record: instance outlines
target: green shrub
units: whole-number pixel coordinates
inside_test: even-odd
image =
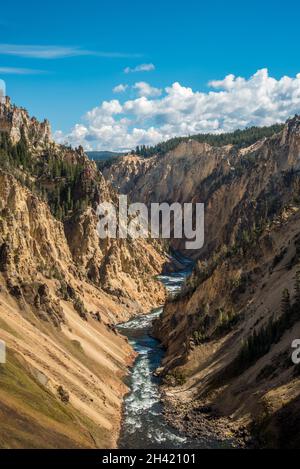
[[[76,296],[73,302],[74,308],[78,313],[82,319],[87,320],[88,314],[83,302],[78,296]]]
[[[186,378],[184,374],[179,370],[177,369],[175,369],[171,371],[164,377],[164,383],[169,386],[174,386],[172,387],[180,386],[184,385],[186,382]]]

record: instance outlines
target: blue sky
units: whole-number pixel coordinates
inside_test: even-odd
[[[177,133],[192,133],[199,130],[220,131],[255,123],[268,123],[267,114],[276,99],[282,103],[269,121],[279,120],[298,110],[298,81],[287,84],[279,81],[286,75],[294,80],[300,71],[298,38],[300,6],[298,1],[226,1],[203,2],[194,0],[176,1],[121,1],[105,2],[88,0],[79,4],[67,1],[34,2],[4,2],[1,7],[0,28],[0,78],[5,80],[8,93],[16,104],[24,106],[38,118],[49,117],[53,130],[61,130],[57,138],[70,140],[74,144],[83,143],[85,147],[121,149],[136,143],[152,143]],[[264,108],[253,109],[238,122],[236,104],[234,118],[230,109],[212,116],[212,110],[221,102],[222,83],[212,89],[218,94],[218,100],[209,109],[209,117],[200,112],[202,96],[196,95],[197,103],[193,101],[194,97],[184,90],[191,88],[194,93],[204,93],[206,97],[211,89],[207,82],[219,80],[230,74],[249,80],[257,71],[268,68],[268,74],[279,82],[272,96],[272,105]],[[175,121],[188,114],[189,110],[194,114],[194,121],[185,126],[175,125]],[[173,118],[171,107],[179,96],[179,101],[185,94],[180,113]],[[181,84],[173,98],[162,102],[174,83]],[[115,127],[122,119],[131,120],[122,131]],[[149,71],[132,71],[143,64],[149,65]],[[125,91],[116,93],[112,90],[120,84],[124,85]],[[283,103],[287,94],[289,108],[283,112]],[[264,77],[264,89],[274,85]],[[237,96],[243,108],[250,103]],[[103,111],[103,102],[115,102]],[[114,132],[119,132],[116,145],[113,140]],[[255,97],[261,94],[261,83]],[[133,129],[141,130],[132,136]],[[122,103],[119,110],[115,101]],[[224,89],[231,93],[232,86]],[[126,68],[132,72],[125,73]]]

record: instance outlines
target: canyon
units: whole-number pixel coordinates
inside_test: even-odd
[[[153,333],[166,350],[154,374],[160,378],[165,418],[179,432],[199,441],[205,431],[213,432],[221,439],[236,439],[244,444],[265,447],[299,447],[300,395],[299,367],[291,361],[293,339],[300,338],[300,119],[297,115],[285,124],[249,141],[246,129],[238,144],[229,136],[226,145],[210,138],[210,143],[191,137],[176,141],[174,146],[162,152],[153,151],[149,157],[134,153],[121,157],[99,170],[80,147],[76,149],[54,143],[48,120],[41,123],[8,99],[0,107],[0,336],[7,346],[7,363],[0,366],[0,447],[66,447],[103,448],[116,447],[120,434],[124,397],[129,391],[126,378],[137,356],[123,329],[128,321],[139,321],[153,309],[164,305],[160,315],[154,315]],[[102,200],[117,205],[119,194],[127,194],[130,202],[157,203],[205,203],[205,243],[201,249],[186,250],[185,239],[171,239],[169,243],[156,239],[99,239],[96,230],[97,222],[96,207]],[[156,276],[184,271],[184,257],[194,266],[180,282],[181,287],[168,292]]]

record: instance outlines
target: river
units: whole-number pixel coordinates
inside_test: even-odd
[[[153,449],[215,448],[220,446],[216,439],[206,440],[197,440],[189,438],[169,426],[163,417],[159,379],[153,375],[153,371],[160,365],[164,352],[159,342],[150,335],[153,320],[157,318],[162,312],[163,308],[156,308],[146,315],[140,316],[118,326],[119,331],[128,338],[131,345],[138,354],[127,382],[130,390],[124,401],[123,418],[118,446],[120,448],[128,449],[132,448]],[[158,277],[164,284],[170,293],[176,293],[179,289],[192,268],[191,261],[180,257],[185,266],[184,270],[168,275],[162,275]]]

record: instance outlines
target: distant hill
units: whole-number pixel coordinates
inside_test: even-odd
[[[140,156],[146,157],[150,157],[154,155],[163,155],[170,151],[174,150],[180,143],[189,141],[191,139],[201,143],[205,142],[215,147],[220,147],[226,145],[234,145],[238,148],[241,148],[249,146],[261,139],[270,137],[283,129],[284,125],[279,123],[266,127],[257,127],[253,126],[245,129],[238,129],[233,132],[216,134],[199,134],[182,137],[175,137],[153,146],[137,146],[134,153]]]
[[[108,160],[112,158],[123,156],[125,155],[125,153],[121,153],[109,151],[88,151],[86,153],[90,159],[92,159],[95,161],[104,161]]]

